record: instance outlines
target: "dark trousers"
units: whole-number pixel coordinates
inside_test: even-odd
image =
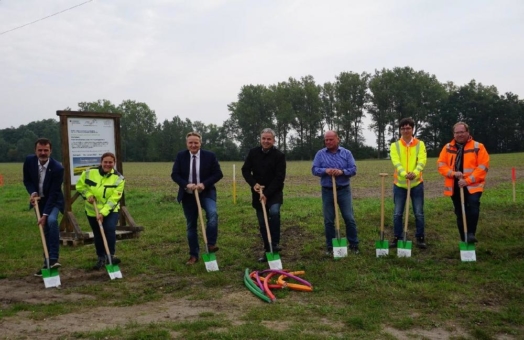
[[[477,230],[477,226],[479,218],[480,208],[480,199],[483,193],[481,192],[470,194],[466,187],[464,190],[464,197],[466,217],[467,228],[467,232],[475,235]],[[462,241],[465,241],[464,234],[464,225],[462,215],[462,209],[460,195],[460,189],[456,186],[453,194],[452,199],[457,220],[457,225],[460,236]]]
[[[273,248],[280,243],[280,238],[280,203],[274,203],[267,210],[268,222],[271,238]],[[267,252],[271,251],[270,250],[266,227],[262,207],[260,209],[256,209],[257,219],[258,217],[259,227],[260,233],[264,243],[264,247]]]
[[[182,202],[182,206],[186,220],[186,231],[189,247],[189,255],[198,258],[200,249],[199,247],[198,232],[198,207],[195,198],[189,195],[186,195]],[[205,211],[207,220],[206,229],[206,233],[208,245],[216,245],[218,233],[218,216],[216,204],[216,201],[210,198],[200,197],[201,208]]]
[[[102,225],[103,227],[110,254],[113,255],[115,254],[116,237],[116,225],[118,221],[119,216],[119,212],[112,212],[105,216],[104,216]],[[93,232],[94,238],[95,247],[98,258],[105,258],[106,254],[105,248],[102,237],[101,231],[96,217],[87,216],[90,225]]]

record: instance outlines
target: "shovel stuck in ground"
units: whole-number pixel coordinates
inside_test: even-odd
[[[403,235],[403,240],[398,240],[397,247],[397,257],[411,257],[412,249],[412,241],[407,241],[407,235],[409,215],[410,199],[410,181],[408,178],[407,183],[407,194],[405,206],[404,226]]]
[[[339,259],[345,257],[347,257],[348,253],[348,243],[346,238],[341,238],[340,233],[340,225],[338,211],[338,200],[337,191],[336,180],[334,175],[332,175],[332,181],[334,201],[335,224],[336,228],[336,238],[332,238],[333,253],[334,259]]]
[[[385,214],[384,210],[385,200],[385,177],[389,175],[386,173],[378,173],[381,178],[381,211],[380,234],[380,240],[376,241],[376,255],[377,257],[389,255],[389,241],[384,239],[384,224]]]
[[[43,247],[45,259],[45,268],[41,269],[43,281],[44,281],[45,288],[60,287],[61,283],[60,278],[58,271],[58,268],[50,268],[50,262],[48,250],[44,232],[43,227],[39,222],[39,227],[41,239]],[[35,203],[34,207],[36,213],[37,221],[39,221],[41,217],[38,204],[38,199],[35,199]]]
[[[105,266],[109,275],[111,280],[117,279],[121,279],[123,278],[122,274],[118,265],[112,263],[112,256],[111,256],[107,242],[103,225],[97,217],[97,219],[100,229],[100,231],[105,249],[106,253],[107,261],[110,263]],[[93,204],[97,216],[98,218],[99,213],[98,209],[96,205],[96,200]]]
[[[200,221],[203,237],[205,245],[206,253],[202,255],[205,265],[207,272],[214,271],[219,271],[218,264],[216,258],[216,254],[209,251],[206,230],[204,223],[201,204],[200,201],[198,189],[193,191],[195,196],[196,201],[198,210],[199,221]]]
[[[464,233],[464,242],[461,241],[459,244],[460,253],[462,262],[475,262],[476,260],[475,243],[468,243],[468,236],[467,221],[465,209],[464,188],[461,186],[460,191],[461,204]]]
[[[270,269],[280,270],[283,269],[281,259],[279,253],[274,253],[272,243],[272,239],[270,231],[265,202],[259,201],[262,207],[267,236],[268,241],[270,249],[270,251],[266,252],[266,256]],[[264,186],[260,186],[259,193],[262,197],[262,193]]]

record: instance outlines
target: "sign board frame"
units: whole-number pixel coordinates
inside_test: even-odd
[[[76,182],[82,171],[90,167],[97,167],[100,163],[100,157],[105,152],[113,152],[116,157],[116,170],[124,176],[122,161],[121,146],[120,123],[121,114],[117,113],[85,112],[77,111],[57,111],[56,113],[60,118],[60,130],[62,146],[62,163],[64,167],[64,214],[60,226],[60,237],[62,244],[73,245],[93,240],[93,232],[83,232],[80,227],[72,211],[72,204],[80,196],[75,187]],[[117,225],[117,238],[127,238],[138,237],[140,231],[143,231],[143,227],[137,225],[125,205],[125,192],[120,201],[119,225]]]

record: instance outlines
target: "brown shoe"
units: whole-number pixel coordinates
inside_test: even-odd
[[[215,245],[208,245],[208,248],[209,252],[213,253],[218,251],[219,249],[219,247]]]
[[[198,258],[193,256],[192,255],[186,263],[186,265],[192,265],[196,263],[197,261],[198,263]]]

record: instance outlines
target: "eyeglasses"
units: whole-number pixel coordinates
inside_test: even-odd
[[[406,127],[404,128],[400,128],[401,131],[405,131],[412,130],[412,128],[410,127]]]

